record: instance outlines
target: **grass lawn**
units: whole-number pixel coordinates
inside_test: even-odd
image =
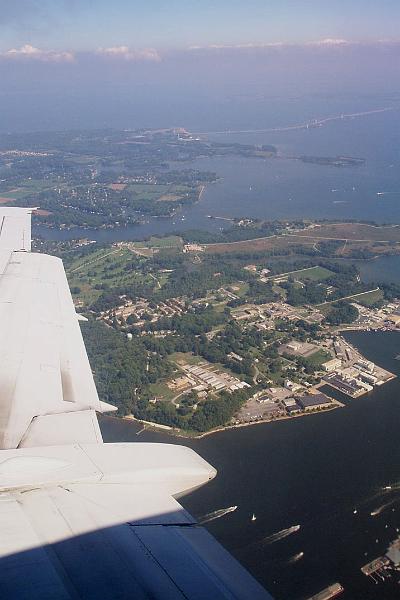
[[[226,287],[230,290],[236,295],[240,297],[244,297],[248,291],[249,289],[249,284],[246,282],[238,282],[236,283],[230,284],[230,285]]]
[[[324,315],[325,317],[329,315],[330,311],[331,312],[335,305],[334,303],[326,303],[328,304],[318,305],[318,311]]]
[[[183,245],[183,241],[180,236],[170,235],[171,236],[159,237],[152,237],[148,240],[140,241],[132,243],[134,246],[140,248],[146,247],[147,248],[161,248],[159,249],[168,248],[181,248]]]
[[[355,298],[354,297],[354,301],[364,306],[370,306],[383,299],[384,295],[383,291],[381,290],[373,290],[375,291],[367,292]]]
[[[285,278],[286,280],[290,277],[298,281],[309,281],[318,282],[323,281],[331,277],[333,273],[329,270],[323,267],[317,266],[303,269],[280,274],[272,276],[270,279],[275,280],[282,280]]]
[[[168,401],[171,401],[179,392],[169,389],[165,382],[160,382],[158,383],[150,384],[149,388],[152,394],[158,398]]]
[[[139,271],[132,269],[126,271],[124,266],[132,260],[132,254],[129,249],[124,248],[120,249],[101,249],[93,252],[72,262],[68,269],[67,273],[70,287],[78,286],[82,291],[74,296],[78,298],[87,306],[96,300],[102,292],[102,290],[95,290],[96,285],[106,284],[110,289],[134,283],[143,284],[147,284],[154,288],[157,285],[156,280],[149,275],[144,275]]]
[[[307,362],[311,364],[316,368],[320,367],[323,363],[331,359],[332,357],[329,352],[326,351],[322,349],[320,349],[314,353],[306,358]]]
[[[355,294],[352,296],[345,297],[345,301],[352,303],[352,302],[360,304],[366,306],[371,306],[376,302],[382,299],[384,295],[382,290],[374,290],[363,293]],[[339,300],[329,302],[324,304],[317,305],[319,311],[326,316],[331,311],[335,304],[335,303],[340,301],[342,299],[337,299]]]
[[[199,356],[196,356],[191,353],[186,353],[176,352],[169,356],[170,360],[177,364],[179,366],[183,364],[196,365],[202,362],[205,362],[203,358]]]

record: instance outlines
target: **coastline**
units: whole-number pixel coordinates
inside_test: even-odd
[[[196,433],[153,422],[135,418],[134,415],[128,415],[121,417],[115,417],[123,420],[134,421],[143,425],[143,428],[135,434],[140,435],[143,431],[150,430],[161,433],[165,433],[177,438],[192,439],[200,439],[228,430],[237,429],[254,425],[271,423],[296,419],[312,415],[319,414],[346,407],[346,404],[340,401],[328,392],[324,392],[331,400],[331,405],[325,408],[321,408],[313,409],[290,415],[286,414],[270,419],[257,419],[249,421],[233,423],[219,426],[208,431]],[[338,328],[337,333],[369,331],[369,328]],[[316,390],[321,387],[327,385],[337,392],[342,390],[321,380],[315,387]],[[397,378],[396,374],[381,368],[385,372],[390,376],[382,383],[384,385]],[[365,392],[359,396],[355,397],[349,396],[351,401],[361,398],[363,398],[370,393],[366,389]],[[352,347],[364,356],[359,349]]]
[[[205,432],[195,433],[186,432],[182,430],[168,426],[156,423],[135,418],[132,414],[121,417],[109,417],[129,421],[133,421],[142,424],[144,427],[135,434],[139,435],[145,430],[149,431],[150,429],[156,432],[165,433],[177,438],[194,439],[201,439],[223,431],[251,426],[277,422],[282,421],[292,420],[304,417],[333,411],[339,408],[344,408],[346,405],[331,397],[333,405],[323,409],[311,410],[293,415],[284,415],[271,419],[258,419],[253,421],[237,423],[218,427]]]

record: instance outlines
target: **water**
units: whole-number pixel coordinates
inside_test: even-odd
[[[293,420],[259,425],[222,432],[199,440],[176,439],[167,435],[144,432],[138,438],[134,424],[112,418],[102,420],[102,430],[107,441],[153,441],[185,444],[191,446],[218,469],[219,474],[213,482],[182,500],[185,508],[198,517],[225,507],[237,506],[236,511],[209,522],[206,526],[265,586],[277,600],[297,600],[308,596],[335,581],[340,581],[345,587],[344,600],[398,600],[399,586],[392,584],[376,586],[360,572],[360,567],[385,551],[389,542],[396,537],[396,527],[400,527],[400,453],[399,436],[400,414],[400,382],[396,379],[366,397],[348,402],[346,408]],[[400,336],[397,332],[357,333],[346,336],[370,358],[400,376],[400,362],[393,358],[400,353]],[[289,536],[281,535],[286,531],[294,531]],[[294,524],[302,526],[297,531],[293,530]],[[274,543],[265,543],[274,536]],[[254,512],[256,521],[250,520]]]
[[[47,239],[70,239],[83,236],[102,241],[110,242],[129,239],[142,239],[153,234],[160,234],[196,228],[218,231],[222,222],[208,219],[206,215],[271,219],[354,219],[375,221],[381,223],[400,222],[400,146],[398,142],[400,134],[400,112],[396,110],[348,120],[333,121],[320,128],[285,132],[220,135],[209,135],[212,140],[262,144],[275,143],[283,156],[302,155],[331,156],[344,155],[366,158],[365,166],[339,168],[316,165],[280,158],[265,160],[230,157],[204,158],[188,163],[181,163],[173,168],[192,168],[215,171],[221,178],[219,182],[208,186],[197,204],[183,209],[181,213],[171,218],[151,218],[147,223],[119,229],[93,231],[76,228],[69,231],[58,231],[36,226],[34,231]],[[379,196],[378,192],[391,192]],[[321,108],[318,116],[325,113]]]
[[[367,283],[382,282],[388,283],[400,281],[400,256],[386,256],[367,261],[357,261],[357,266],[360,272],[362,280]]]

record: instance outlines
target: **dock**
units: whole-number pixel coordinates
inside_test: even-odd
[[[390,561],[385,557],[380,557],[368,563],[361,568],[362,573],[367,576],[371,576],[379,571],[388,565],[389,565]]]

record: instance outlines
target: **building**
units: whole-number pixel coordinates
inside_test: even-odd
[[[388,321],[392,322],[396,327],[399,327],[400,325],[400,315],[396,313],[394,313],[388,316]]]
[[[302,386],[299,384],[292,381],[288,379],[286,379],[284,383],[284,387],[289,390],[293,392],[295,392],[301,389]]]
[[[233,352],[230,352],[228,355],[228,357],[234,360],[241,362],[243,361],[243,357]]]
[[[292,342],[287,344],[287,348],[293,351],[295,351],[299,350],[299,344],[295,343],[296,342]]]
[[[298,398],[298,403],[305,411],[318,409],[321,408],[325,408],[333,402],[327,397],[323,394],[309,394]]]
[[[363,359],[359,359],[355,365],[354,365],[357,369],[361,370],[366,371],[369,373],[373,373],[375,369],[375,364],[371,361],[370,361]]]
[[[332,373],[323,377],[324,381],[333,387],[337,389],[343,393],[353,398],[356,398],[366,393],[366,389],[364,386],[368,384],[362,385],[362,382],[354,378],[346,377],[346,378],[339,374]]]
[[[191,244],[185,244],[183,248],[183,252],[204,252],[204,248],[203,246],[198,244],[193,243]]]
[[[322,364],[323,369],[328,372],[332,372],[336,370],[341,368],[342,364],[342,362],[340,358],[334,358]]]
[[[283,400],[283,404],[286,410],[289,415],[294,414],[301,412],[301,408],[293,397],[286,398],[288,399]]]
[[[369,384],[373,386],[377,384],[378,380],[378,378],[374,375],[360,371],[359,376],[358,376],[360,380]]]

